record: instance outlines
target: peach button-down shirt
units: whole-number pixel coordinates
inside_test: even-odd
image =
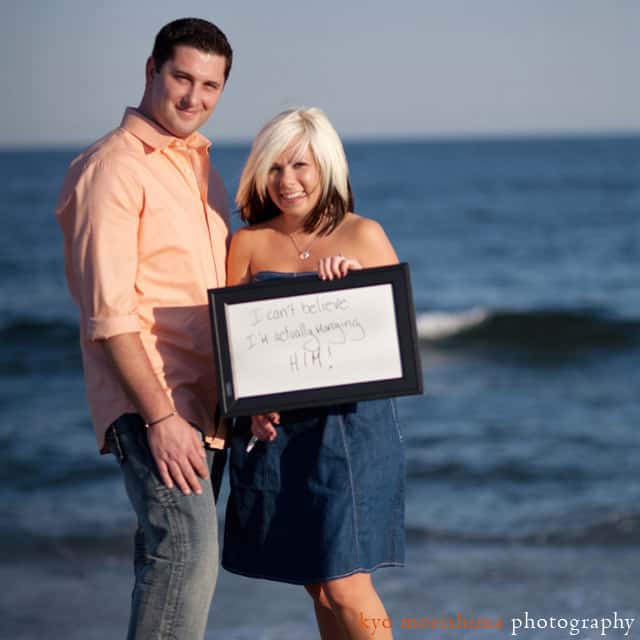
[[[114,372],[99,341],[123,333],[139,333],[155,374],[180,416],[199,426],[208,437],[215,433],[216,386],[206,289],[225,285],[226,253],[230,236],[228,204],[224,185],[209,163],[209,141],[197,132],[183,141],[172,136],[130,107],[125,113],[122,124],[72,161],[55,210],[64,235],[66,274],[70,292],[80,311],[80,332],[87,397],[100,449],[104,451],[104,435],[110,424],[122,414],[137,412]]]

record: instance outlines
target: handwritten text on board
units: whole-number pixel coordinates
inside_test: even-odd
[[[401,378],[402,374],[392,287],[386,284],[252,302],[232,304],[225,307],[235,394],[237,398],[377,380]]]

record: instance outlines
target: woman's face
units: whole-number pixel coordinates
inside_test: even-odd
[[[302,220],[312,211],[319,201],[322,191],[321,177],[318,165],[308,145],[303,153],[296,153],[296,139],[274,160],[270,168],[267,181],[267,192],[274,203],[282,213],[298,217]]]

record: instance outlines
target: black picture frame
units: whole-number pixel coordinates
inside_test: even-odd
[[[423,393],[422,371],[419,352],[409,266],[406,262],[391,266],[371,268],[348,272],[347,277],[331,280],[322,280],[315,275],[275,278],[238,286],[209,289],[208,294],[215,363],[217,370],[218,399],[222,415],[228,417],[351,402],[361,400],[417,394]],[[387,315],[391,312],[394,318],[401,373],[399,377],[380,379],[372,369],[370,378],[355,383],[317,386],[310,388],[298,388],[295,383],[284,391],[236,395],[234,381],[240,372],[234,370],[234,350],[242,350],[238,342],[230,343],[230,327],[227,323],[228,311],[244,314],[244,307],[228,308],[232,306],[258,302],[269,304],[273,302],[293,304],[303,296],[338,292],[347,296],[359,288],[375,287],[379,285],[390,285],[393,310],[384,310]],[[377,299],[375,308],[367,307],[367,314],[380,314],[381,308]],[[393,336],[386,337],[393,344]]]

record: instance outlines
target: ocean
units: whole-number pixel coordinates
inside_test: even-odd
[[[514,621],[526,611],[536,622],[516,634],[528,638],[570,638],[569,629],[551,628],[549,618],[600,619],[639,615],[640,530],[640,137],[553,138],[414,141],[355,141],[346,144],[357,211],[382,223],[401,260],[410,264],[425,388],[424,396],[398,399],[400,417],[407,445],[407,568],[378,571],[375,578],[399,638],[454,638],[511,637]],[[0,238],[0,524],[0,638],[124,638],[130,583],[133,520],[115,461],[97,453],[84,397],[76,312],[65,287],[60,233],[52,211],[66,168],[78,150],[0,150],[0,212],[5,228]],[[316,638],[310,602],[300,588],[239,578],[222,572],[209,622],[208,639]],[[505,626],[501,631],[403,626],[404,621],[449,617],[461,612],[462,617],[502,618]],[[212,158],[233,195],[249,147],[217,144]],[[600,631],[583,629],[571,637],[601,637]],[[610,629],[607,636],[624,637],[623,630]],[[640,633],[640,620],[627,637]]]

